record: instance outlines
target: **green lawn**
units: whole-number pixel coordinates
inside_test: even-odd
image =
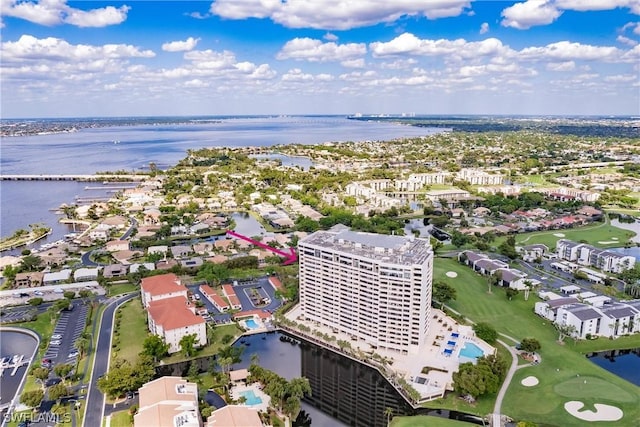
[[[114,344],[117,338],[119,350],[117,352],[117,357],[125,359],[134,363],[138,355],[143,349],[142,345],[145,337],[149,334],[146,324],[146,312],[143,310],[140,299],[135,298],[127,302],[122,305],[117,312],[121,313],[120,326],[115,331]],[[115,360],[116,352],[112,348],[112,361]],[[116,314],[116,321],[117,323],[118,314]]]
[[[577,241],[584,240],[597,247],[613,247],[622,246],[636,233],[612,226],[608,222],[589,226],[563,230],[552,230],[539,232],[525,233],[516,235],[516,245],[546,244],[551,249],[555,249],[556,242],[561,238]],[[497,246],[507,237],[501,237],[495,241],[494,245]]]
[[[131,292],[136,292],[140,290],[139,286],[129,283],[123,283],[119,284],[112,284],[107,287],[109,297],[110,296],[114,296],[123,294]]]
[[[393,417],[389,427],[469,427],[475,425],[460,421],[443,418],[432,416],[404,416],[402,417]]]
[[[516,373],[503,402],[503,412],[517,420],[528,420],[553,426],[583,426],[585,422],[573,417],[564,410],[564,403],[571,400],[581,400],[589,406],[599,402],[620,407],[624,412],[624,419],[608,425],[637,427],[640,419],[640,388],[608,372],[589,361],[579,350],[593,351],[611,348],[637,347],[640,340],[639,336],[613,341],[602,338],[591,342],[574,344],[572,340],[566,340],[564,345],[558,344],[556,331],[549,322],[533,314],[533,307],[538,298],[532,294],[527,302],[520,293],[512,302],[507,300],[503,289],[494,288],[490,295],[487,291],[486,280],[454,260],[436,259],[434,267],[434,279],[451,284],[457,291],[457,299],[449,304],[452,308],[463,313],[472,320],[488,322],[498,330],[519,340],[525,337],[534,337],[540,341],[542,362],[538,365],[519,369]],[[537,377],[541,383],[531,388],[522,386],[520,381],[530,375]],[[481,408],[482,400],[476,408],[467,408],[471,412],[486,415],[486,408]],[[458,272],[458,277],[451,279],[444,274],[448,271]],[[459,404],[460,409],[467,409]]]
[[[128,410],[120,411],[111,414],[110,427],[130,427],[133,425],[130,421],[130,416]]]
[[[214,336],[212,341],[205,347],[197,351],[196,355],[192,358],[196,358],[206,356],[210,356],[216,354],[220,348],[226,346],[221,341],[222,337],[228,334],[234,337],[240,336],[243,332],[235,323],[218,326],[214,328]],[[178,352],[162,360],[163,363],[173,363],[186,359]]]

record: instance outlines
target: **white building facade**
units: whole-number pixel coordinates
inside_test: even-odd
[[[328,231],[320,231],[307,236],[299,242],[300,287],[300,302],[303,316],[307,319],[364,341],[376,348],[390,349],[407,354],[417,354],[423,342],[429,325],[431,304],[433,259],[433,253],[428,240],[402,236],[391,236],[354,232],[338,226]]]

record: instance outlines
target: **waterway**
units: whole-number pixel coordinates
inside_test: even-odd
[[[19,355],[23,355],[26,360],[30,359],[33,355],[37,347],[37,341],[33,336],[23,333],[4,329],[0,329],[0,357]],[[13,369],[6,369],[0,378],[0,408],[10,403],[14,397],[21,381],[28,368],[27,364],[19,369],[14,376],[11,375]]]
[[[640,348],[634,348],[636,349],[614,350],[602,352],[592,353],[587,356],[589,360],[608,371],[640,387]]]
[[[268,146],[297,143],[308,144],[328,142],[375,140],[387,140],[402,137],[424,136],[443,131],[439,129],[421,128],[390,123],[363,122],[335,116],[299,117],[270,117],[223,119],[214,123],[157,126],[149,125],[87,129],[69,133],[3,138],[0,168],[3,174],[89,174],[98,172],[124,170],[128,172],[148,169],[151,161],[161,168],[173,166],[186,156],[187,150],[208,147]],[[21,182],[0,181],[0,236],[8,236],[18,229],[27,228],[29,224],[42,222],[54,229],[52,235],[44,242],[57,240],[70,231],[66,226],[56,225],[59,218],[51,209],[59,207],[63,203],[72,204],[76,196],[100,196],[83,190],[87,183],[63,182]],[[269,157],[280,160],[285,164],[308,169],[312,164],[310,159],[277,155]]]
[[[302,342],[296,339],[294,343],[282,341],[280,337],[289,337],[279,333],[270,333],[244,337],[234,345],[245,347],[241,363],[233,365],[232,369],[248,368],[253,353],[258,355],[260,365],[277,373],[287,379],[302,376],[308,378],[312,389],[312,395],[303,400],[302,409],[311,419],[311,426],[332,427],[344,426],[367,427],[387,427],[387,420],[385,414],[386,408],[391,408],[395,415],[429,414],[448,418],[479,422],[478,420],[460,413],[422,409],[417,411],[409,406],[376,370],[329,351],[310,343]]]

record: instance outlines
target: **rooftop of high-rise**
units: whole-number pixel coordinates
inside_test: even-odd
[[[303,244],[307,244],[352,254],[379,261],[403,265],[420,264],[428,259],[432,251],[429,240],[408,236],[386,235],[353,231],[344,226],[335,226],[328,231],[318,231],[306,237],[299,242]]]

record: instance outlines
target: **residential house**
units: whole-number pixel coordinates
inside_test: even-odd
[[[79,282],[97,280],[99,272],[99,267],[93,268],[80,268],[74,271],[73,275],[75,281]]]
[[[106,224],[99,223],[97,226],[90,230],[88,235],[91,240],[101,240],[105,241],[109,239],[110,235],[110,230],[114,227]]]
[[[164,245],[160,245],[156,246],[149,246],[147,249],[147,253],[148,255],[159,254],[163,256],[164,257],[166,257],[168,250],[168,246]]]
[[[43,282],[44,273],[40,272],[22,272],[16,274],[13,283],[13,287],[16,288],[37,287],[42,286]]]
[[[179,259],[184,258],[189,256],[193,251],[190,245],[178,245],[174,246],[171,246],[170,249],[172,255],[174,259]]]
[[[560,298],[544,301],[540,301],[535,303],[534,308],[534,312],[540,316],[545,318],[551,321],[555,321],[557,315],[557,311],[559,307],[580,303],[578,299],[571,297],[566,297],[564,298]]]
[[[108,265],[103,268],[103,277],[108,278],[121,277],[127,275],[127,266],[120,264],[111,264],[113,265]]]
[[[160,222],[161,213],[159,209],[154,207],[152,207],[145,210],[144,209],[143,216],[143,224],[147,226],[157,225],[161,223]]]
[[[129,272],[132,273],[137,273],[142,268],[146,269],[147,271],[151,271],[155,270],[155,264],[153,263],[147,262],[149,263],[134,263],[129,266]]]
[[[524,290],[528,287],[526,283],[527,279],[527,274],[515,269],[507,268],[504,268],[496,270],[496,274],[499,274],[500,281],[497,283],[502,286],[507,287],[518,290]]]
[[[222,286],[224,294],[229,302],[232,309],[242,309],[242,307],[233,287],[229,284],[225,284]]]
[[[174,259],[165,259],[167,260],[162,260],[157,262],[156,265],[156,269],[159,270],[168,270],[174,267],[175,266],[179,265],[178,261]]]
[[[70,280],[72,272],[70,269],[64,269],[57,272],[45,273],[43,277],[43,286],[52,285],[68,282]]]
[[[528,245],[520,247],[515,247],[521,255],[523,260],[527,262],[534,262],[539,259],[542,259],[544,255],[548,252],[549,248],[543,244],[531,244],[533,245]]]
[[[197,243],[193,243],[193,252],[199,255],[208,255],[212,253],[214,248],[214,244],[210,242],[201,242]]]
[[[139,390],[139,408],[134,417],[133,427],[202,427],[201,417],[199,412],[197,384],[189,382],[179,377],[164,376],[143,385]]]
[[[181,259],[180,261],[180,265],[184,268],[198,268],[203,265],[203,259],[199,257],[191,257],[193,258]]]
[[[628,304],[620,303],[603,305],[600,309],[603,315],[600,335],[611,337],[616,337],[637,332],[640,330],[640,310],[639,310]]]
[[[602,313],[590,306],[585,304],[574,304],[572,305],[562,306],[558,308],[555,323],[562,325],[574,326],[575,332],[571,335],[577,338],[585,339],[588,334],[594,336],[599,334],[602,321]]]

